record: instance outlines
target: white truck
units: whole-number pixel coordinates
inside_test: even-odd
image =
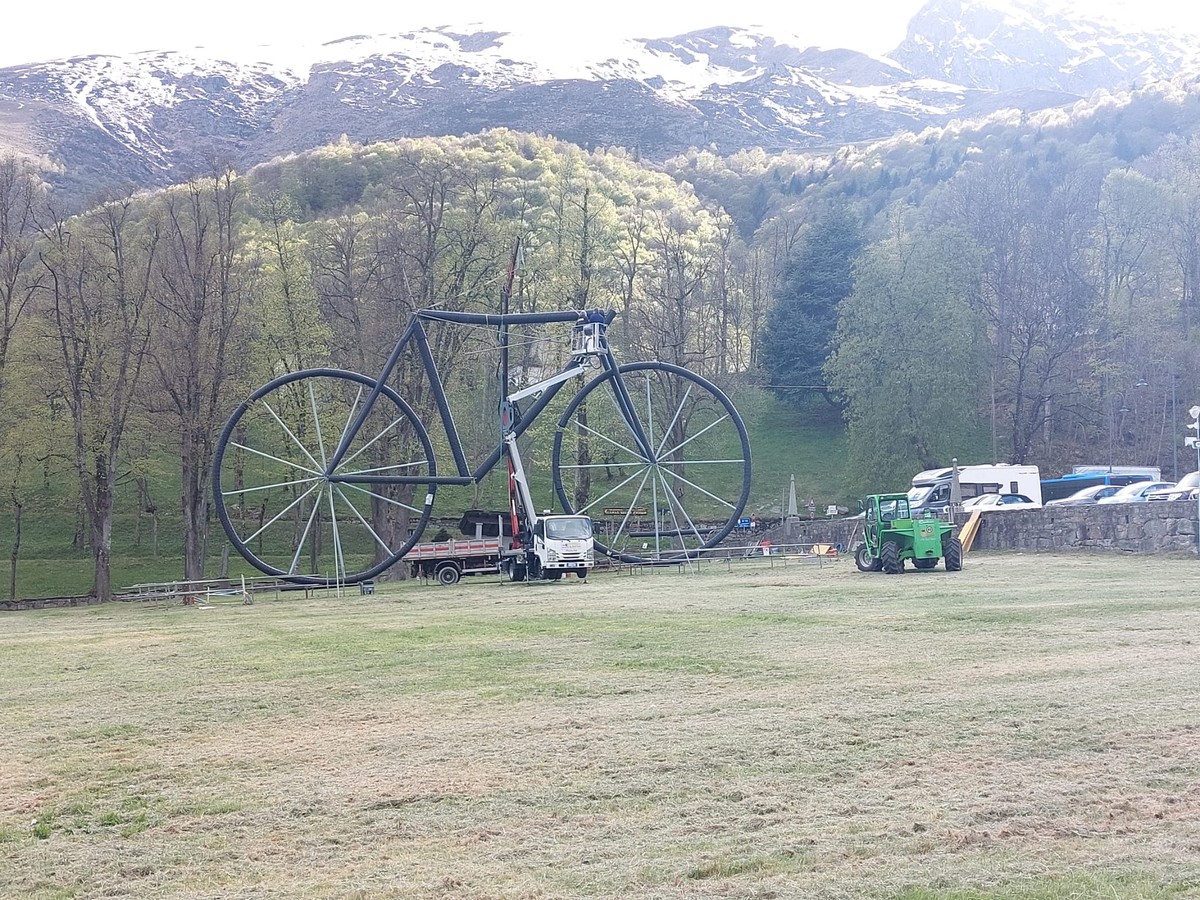
[[[510,470],[510,511],[504,512],[466,511],[458,527],[465,537],[416,544],[404,557],[412,575],[434,578],[442,585],[454,585],[462,576],[503,572],[513,581],[532,579],[556,580],[571,572],[582,580],[595,565],[592,521],[588,516],[537,514],[514,439],[510,434],[506,440],[512,466]]]
[[[1020,465],[989,464],[957,467],[961,502],[986,493],[1021,494],[1030,498],[1039,509],[1043,505],[1039,470],[1036,466]],[[914,476],[908,496],[912,513],[918,515],[927,513],[942,514],[949,507],[954,468],[946,467],[921,472]]]
[[[501,566],[511,580],[542,579],[557,580],[570,572],[583,580],[595,563],[592,519],[585,515],[551,515],[548,510],[539,515],[536,510],[517,446],[515,435],[509,433],[504,437],[510,464],[510,497],[515,535],[512,546],[504,555]]]

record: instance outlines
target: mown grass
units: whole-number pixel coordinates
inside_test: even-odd
[[[127,605],[9,613],[0,622],[0,895],[34,897],[839,897],[1045,900],[1200,896],[1200,703],[1194,559],[971,555],[962,574],[860,575],[847,560],[834,566],[759,561],[740,569],[617,575],[528,586],[474,578],[450,589],[409,583],[374,595],[225,601],[210,607]]]

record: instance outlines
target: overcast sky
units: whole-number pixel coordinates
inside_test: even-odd
[[[845,47],[878,54],[886,53],[904,38],[908,21],[925,0],[855,0],[849,3],[808,0],[693,0],[685,3],[638,0],[592,0],[588,3],[536,0],[514,3],[474,0],[387,0],[353,0],[341,3],[264,2],[253,0],[207,0],[186,4],[164,3],[160,0],[118,0],[113,4],[90,0],[61,0],[53,3],[23,2],[8,12],[0,37],[0,67],[91,53],[121,53],[206,46],[212,49],[239,49],[266,44],[319,43],[355,34],[388,34],[428,25],[502,22],[514,29],[538,29],[550,40],[602,34],[635,37],[659,37],[713,25],[760,25],[801,38],[806,44]],[[1200,33],[1200,5],[1180,0],[1075,0],[1078,7],[1127,22],[1134,14],[1142,27],[1159,26]]]

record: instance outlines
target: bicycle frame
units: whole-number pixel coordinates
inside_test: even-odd
[[[581,311],[565,311],[497,315],[424,309],[414,313],[376,380],[374,387],[350,428],[346,430],[325,469],[330,483],[358,483],[471,485],[478,482],[492,470],[506,452],[503,438],[474,472],[468,464],[423,323],[430,322],[499,327],[504,339],[510,326],[575,322],[581,318]],[[432,391],[458,474],[413,476],[358,474],[334,475],[335,471],[411,343],[415,344]],[[584,358],[574,358],[557,374],[511,395],[507,395],[508,385],[502,385],[502,393],[509,402],[535,395],[535,402],[506,429],[519,438],[568,380],[589,370]],[[620,410],[640,451],[649,461],[654,455],[619,373],[617,360],[605,341],[598,355],[603,372],[613,372],[612,380]],[[609,326],[617,313],[611,310],[605,314],[604,324]],[[502,353],[507,354],[507,340],[502,340]]]
[[[213,464],[213,495],[219,521],[239,553],[261,572],[309,583],[350,582],[380,575],[412,549],[430,519],[437,487],[480,484],[557,397],[566,382],[580,376],[553,430],[550,467],[555,494],[566,513],[620,515],[608,547],[597,540],[596,547],[610,557],[631,562],[660,558],[664,540],[672,558],[688,559],[720,541],[734,527],[750,493],[751,455],[746,427],[729,398],[715,385],[677,365],[655,360],[618,364],[604,333],[616,313],[565,311],[497,315],[424,309],[412,315],[377,377],[326,367],[281,374],[249,395],[229,417],[218,439]],[[426,329],[430,323],[500,329],[500,440],[475,469],[469,464]],[[570,324],[570,360],[551,376],[515,391],[507,383],[507,340],[510,326]],[[390,383],[411,365],[413,379],[428,378],[427,417],[422,417],[401,395],[405,385]],[[351,465],[361,453],[386,437],[397,460]],[[436,442],[429,438],[435,404],[446,441],[441,454],[446,472],[438,474]],[[323,443],[323,419],[337,435],[335,448]],[[370,510],[360,509],[352,497],[370,494]],[[402,486],[418,489],[419,497],[385,489]],[[646,535],[637,530],[648,515],[654,530]],[[594,420],[587,414],[593,401],[598,409]]]

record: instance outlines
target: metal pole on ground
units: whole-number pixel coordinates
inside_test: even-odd
[[[1186,427],[1195,431],[1197,435],[1185,438],[1185,445],[1195,448],[1197,452],[1197,470],[1200,471],[1200,405],[1195,405],[1190,408],[1189,413],[1193,420]],[[1197,552],[1200,557],[1200,491],[1197,491]]]

